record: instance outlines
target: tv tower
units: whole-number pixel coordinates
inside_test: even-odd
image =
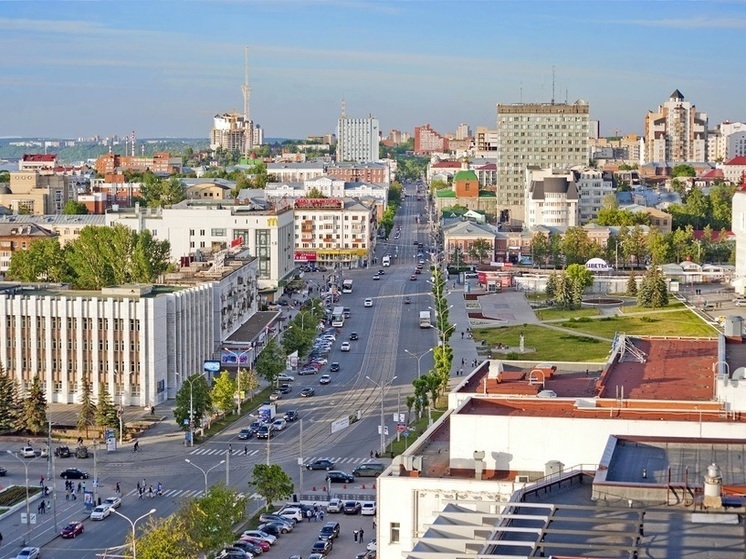
[[[247,45],[245,48],[245,81],[241,88],[244,102],[244,122],[245,130],[244,147],[245,145],[244,155],[249,156],[253,148],[253,123],[250,117],[250,104],[251,88],[249,84],[249,62],[248,64],[249,49]]]

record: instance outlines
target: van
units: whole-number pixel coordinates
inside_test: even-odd
[[[385,469],[383,463],[373,462],[367,462],[369,463],[364,463],[357,467],[351,472],[353,476],[358,477],[376,477],[380,475],[383,471]]]

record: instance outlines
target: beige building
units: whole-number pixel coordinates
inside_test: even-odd
[[[671,93],[669,99],[654,112],[649,112],[645,117],[644,127],[645,145],[645,163],[657,162],[662,163],[703,162],[707,161],[708,118],[706,113],[698,112],[693,104],[685,100],[683,95],[678,89]]]
[[[10,173],[10,184],[0,188],[0,205],[8,207],[15,213],[23,213],[41,215],[59,214],[70,198],[69,185],[69,180],[67,176],[54,174],[43,173],[39,171],[18,171]]]
[[[551,103],[497,105],[498,152],[497,168],[498,172],[497,203],[501,221],[523,222],[525,218],[525,172],[530,167],[561,170],[588,163],[589,104],[579,99],[575,104]]]
[[[574,173],[570,172],[563,172],[553,173],[551,169],[542,169],[540,170],[527,170],[527,182],[525,206],[525,223],[528,228],[540,225],[555,227],[572,227],[578,224],[578,209],[579,195]]]
[[[222,179],[183,179],[185,198],[192,200],[196,199],[207,200],[227,200],[231,198],[231,191],[235,186],[235,182]]]

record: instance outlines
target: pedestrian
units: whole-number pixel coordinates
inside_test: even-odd
[[[32,446],[30,438],[28,441],[27,439],[27,446]]]
[[[138,488],[138,497],[141,501],[143,498],[143,496],[144,492],[142,487]]]
[[[359,531],[359,539],[360,543],[363,543],[364,539],[364,531],[362,527],[361,527]]]
[[[44,485],[44,476],[42,476],[44,475],[40,476],[40,486],[43,487]]]
[[[153,416],[154,416],[155,409],[153,405],[151,405],[150,410],[150,415]]]
[[[77,497],[75,493],[73,492],[71,492],[71,496],[73,501],[76,501],[77,499]]]
[[[463,341],[464,337],[464,333],[462,330],[461,334],[461,338]]]
[[[373,522],[373,530],[377,529],[376,528],[376,521],[374,517]]]
[[[372,460],[374,453],[374,452],[372,449],[370,452],[370,457]]]
[[[141,485],[143,492],[145,490],[147,485],[146,482],[145,478],[143,478]]]
[[[148,496],[151,500],[154,496],[154,494],[153,487],[154,486],[150,485],[148,491]]]
[[[462,358],[461,363],[462,366],[466,365],[465,364],[465,358]]]
[[[248,447],[249,446],[245,445],[244,450],[244,455],[247,455],[248,453]]]
[[[138,452],[139,450],[139,441],[135,441],[133,449],[133,452]]]
[[[156,495],[161,496],[163,492],[163,486],[161,482],[160,481],[157,483],[156,494]]]
[[[117,494],[121,494],[121,489],[120,482],[117,482],[116,485],[116,492]]]
[[[3,537],[1,531],[0,534],[0,545],[2,545]]]
[[[77,486],[77,492],[80,493],[82,489],[82,484],[80,481]]]
[[[354,538],[355,543],[357,543],[359,534],[358,530],[354,530],[353,532]]]
[[[65,491],[65,500],[68,501],[69,501],[70,497],[70,493],[68,488],[66,488]]]
[[[323,509],[319,511],[320,519],[320,521],[324,521],[325,514],[323,510]]]

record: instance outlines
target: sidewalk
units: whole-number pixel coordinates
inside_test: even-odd
[[[453,305],[449,312],[449,322],[455,327],[448,343],[453,348],[453,360],[451,370],[452,386],[460,381],[459,369],[465,376],[474,369],[473,363],[476,358],[480,362],[475,343],[468,332],[471,328],[463,295],[465,287],[460,283],[454,288],[448,286],[447,299],[449,306]],[[456,376],[458,380],[454,382]]]

